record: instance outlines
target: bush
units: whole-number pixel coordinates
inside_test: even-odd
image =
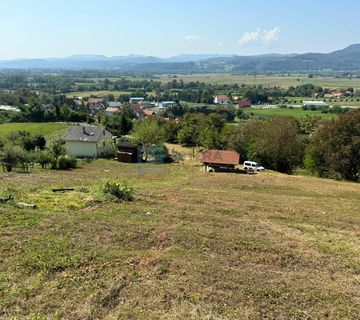
[[[68,170],[72,168],[76,168],[77,163],[77,159],[73,157],[60,156],[57,162],[57,168],[60,170]]]
[[[15,167],[19,160],[19,156],[20,150],[11,146],[5,146],[4,150],[3,151],[0,156],[0,161],[3,165],[7,172],[12,172],[13,168],[14,167]]]
[[[38,151],[36,154],[35,158],[38,163],[40,164],[43,169],[46,169],[48,164],[51,164],[54,160],[53,156],[47,151]],[[55,166],[56,168],[56,165]]]
[[[106,181],[103,186],[102,189],[102,193],[110,195],[115,197],[118,199],[126,201],[132,201],[134,198],[134,191],[132,187],[128,185],[126,181],[119,182],[111,181]]]

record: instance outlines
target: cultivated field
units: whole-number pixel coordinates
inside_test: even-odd
[[[325,77],[321,76],[321,77],[314,76],[314,78],[310,78],[306,75],[289,75],[291,76],[283,75],[241,75],[223,74],[194,74],[184,75],[180,74],[175,76],[177,80],[183,79],[184,82],[195,82],[197,81],[206,83],[229,84],[237,83],[238,84],[252,85],[275,86],[286,88],[290,86],[296,86],[309,83],[326,88],[336,89],[339,88],[353,88],[360,89],[360,78],[352,78],[354,79],[347,78]],[[175,78],[171,75],[161,75],[157,77],[163,82],[169,82]]]
[[[125,94],[129,94],[132,92],[131,91],[111,90],[103,91],[105,90],[99,91],[85,91],[71,92],[66,94],[66,96],[69,98],[82,97],[89,97],[93,96],[100,97],[106,97],[113,94],[116,99],[119,95]],[[155,95],[155,93],[151,92],[147,92],[148,95]],[[134,91],[136,91],[135,88]]]
[[[134,164],[122,164],[107,160],[98,160],[73,171],[39,171],[33,174],[0,174],[0,196],[12,195],[17,201],[37,204],[38,209],[19,209],[10,204],[0,204],[0,317],[22,319],[297,319],[358,319],[360,306],[360,239],[360,185],[310,177],[290,176],[269,172],[254,175],[205,173],[195,162],[145,167]],[[109,202],[98,192],[102,179],[126,179],[136,188],[136,200],[130,203]],[[52,193],[53,187],[73,187],[76,191],[67,193]]]
[[[105,90],[97,91],[85,91],[71,92],[66,94],[66,96],[69,98],[82,97],[89,97],[93,95],[97,97],[105,97],[109,95],[119,96],[121,94],[126,94],[128,93],[123,91]]]

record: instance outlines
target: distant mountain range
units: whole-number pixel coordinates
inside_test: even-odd
[[[360,44],[354,44],[344,49],[328,53],[284,54],[273,54],[248,56],[210,54],[200,54],[196,55],[188,54],[184,54],[168,58],[162,58],[150,56],[136,55],[107,57],[102,55],[76,55],[64,58],[30,59],[20,59],[8,61],[0,61],[0,69],[113,69],[124,72],[147,73],[182,73],[187,72],[191,73],[230,72],[234,73],[249,72],[263,73],[264,72],[295,72],[328,71],[360,71]]]

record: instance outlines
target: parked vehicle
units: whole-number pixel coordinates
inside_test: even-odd
[[[261,171],[265,171],[265,169],[264,167],[259,165],[255,162],[251,161],[245,161],[243,165],[244,165],[244,170],[245,170],[249,172]]]

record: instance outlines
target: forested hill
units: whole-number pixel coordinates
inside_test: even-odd
[[[0,69],[114,69],[125,72],[150,73],[185,73],[236,72],[255,72],[259,73],[266,72],[339,71],[360,71],[360,44],[354,44],[342,50],[329,53],[317,53],[295,54],[284,55],[278,54],[250,56],[194,55],[182,55],[170,58],[161,58],[149,56],[141,56],[137,55],[110,57],[98,55],[80,55],[63,58],[35,59],[23,59],[8,61],[0,61]]]

